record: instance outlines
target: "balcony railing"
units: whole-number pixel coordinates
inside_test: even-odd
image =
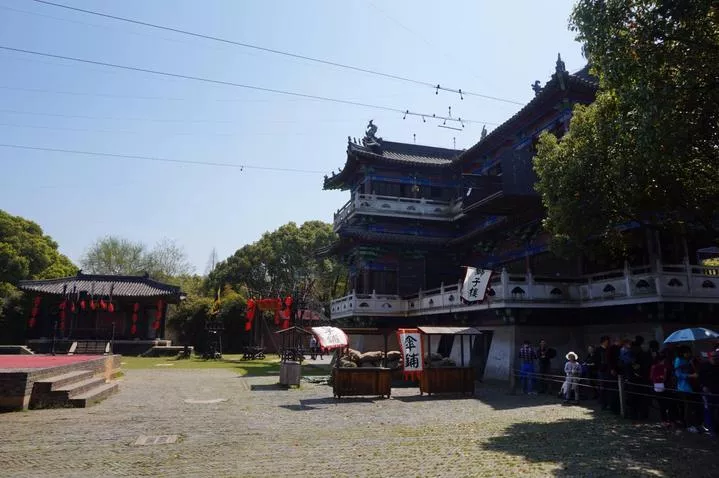
[[[451,221],[461,213],[461,201],[444,201],[428,199],[373,195],[367,194],[357,194],[334,214],[334,226],[335,230],[351,216],[357,213],[361,214],[372,215],[415,218],[420,218],[437,221]]]
[[[336,319],[353,316],[390,316],[405,317],[509,307],[518,308],[542,307],[563,308],[579,308],[666,301],[704,302],[719,303],[719,268],[688,265],[664,265],[658,262],[655,267],[647,266],[629,267],[570,279],[524,275],[510,275],[504,270],[491,279],[485,300],[480,303],[466,304],[460,300],[461,282],[403,297],[395,295],[363,294],[353,294],[331,301],[331,318]]]

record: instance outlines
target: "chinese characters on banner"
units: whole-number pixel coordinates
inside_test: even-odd
[[[326,350],[329,350],[346,347],[348,344],[348,338],[344,331],[336,327],[325,326],[321,327],[312,327],[312,332],[318,340],[321,347]]]
[[[423,370],[423,347],[420,333],[418,329],[398,329],[398,338],[401,350],[404,375],[405,380],[412,379],[418,379]]]
[[[492,272],[491,270],[483,269],[477,269],[473,267],[467,267],[467,269],[461,292],[461,299],[466,302],[481,302],[484,298]]]

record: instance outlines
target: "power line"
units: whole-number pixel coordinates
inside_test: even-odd
[[[304,60],[338,68],[350,70],[410,83],[434,89],[438,94],[440,90],[457,94],[461,96],[473,96],[523,106],[524,103],[502,98],[468,91],[464,91],[460,88],[447,88],[434,83],[416,80],[409,78],[331,61],[264,47],[214,36],[137,20],[79,8],[44,0],[31,0],[35,2],[50,6],[125,22],[195,37],[270,53]]]
[[[286,172],[316,174],[323,174],[323,171],[303,169],[271,167],[242,164],[214,162],[207,162],[191,160],[184,160],[149,156],[120,154],[67,149],[38,147],[32,146],[0,143],[0,147],[18,149],[62,153],[81,155],[132,159],[181,164],[221,167],[233,168],[242,170],[247,169],[280,172]]]
[[[497,126],[496,123],[458,118],[447,116],[439,116],[434,114],[420,113],[389,107],[333,98],[263,87],[201,77],[167,72],[131,66],[110,63],[29,50],[0,45],[0,49],[8,51],[59,59],[114,68],[163,76],[235,87],[270,93],[337,103],[399,113],[405,116],[413,116],[462,123],[480,123]]]

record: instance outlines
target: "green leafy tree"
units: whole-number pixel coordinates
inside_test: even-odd
[[[74,275],[77,269],[67,257],[59,253],[57,243],[44,233],[39,225],[21,217],[13,216],[0,209],[0,343],[19,343],[24,335],[29,299],[23,297],[16,287],[19,280],[46,279]]]
[[[339,283],[343,281],[346,274],[343,267],[334,260],[319,258],[315,255],[318,250],[331,244],[336,238],[331,225],[318,221],[308,221],[299,226],[291,222],[272,232],[265,233],[259,241],[242,247],[226,260],[219,263],[208,277],[208,286],[212,291],[227,284],[246,286],[250,293],[256,295],[272,295],[292,293],[297,290],[310,289],[311,298],[322,303],[327,303],[338,288]]]
[[[0,298],[13,292],[15,285],[21,280],[55,278],[72,275],[78,270],[67,257],[59,253],[57,243],[44,233],[39,225],[21,217],[13,216],[0,209]]]
[[[716,237],[719,206],[719,98],[719,5],[713,0],[580,0],[574,8],[569,27],[576,31],[600,83],[600,91],[594,104],[576,108],[568,133],[559,141],[550,134],[542,135],[535,160],[535,168],[539,178],[537,186],[547,210],[546,226],[557,243],[582,247],[590,238],[605,237],[604,243],[621,243],[616,227],[628,221],[639,221],[654,227],[682,229],[688,227],[703,229]],[[593,247],[604,241],[591,241]]]

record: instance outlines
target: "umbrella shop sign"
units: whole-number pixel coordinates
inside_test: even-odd
[[[403,370],[405,379],[419,378],[423,370],[423,356],[421,334],[418,329],[399,329],[397,333],[403,360]]]
[[[479,269],[472,267],[467,267],[466,273],[461,292],[461,299],[466,302],[480,302],[484,299],[491,275],[492,271],[488,269]]]
[[[348,338],[344,331],[335,327],[324,326],[320,327],[311,327],[312,332],[317,338],[322,348],[328,350],[346,347],[348,344]]]

